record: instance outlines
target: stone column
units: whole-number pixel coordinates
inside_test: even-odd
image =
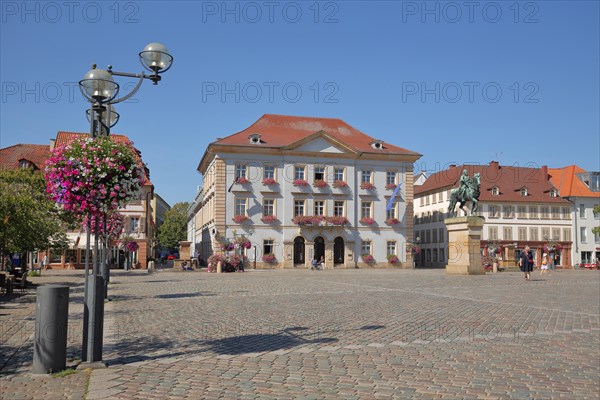
[[[447,218],[445,222],[448,231],[449,241],[448,262],[446,266],[446,274],[472,275],[486,274],[482,264],[480,250],[480,243],[482,236],[482,231],[485,220],[481,217],[471,216]]]

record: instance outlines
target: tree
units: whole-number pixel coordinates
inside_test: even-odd
[[[35,172],[31,169],[21,169],[19,170],[0,170],[0,254],[4,256],[13,253],[22,254],[29,251],[52,248],[63,248],[67,240],[65,231],[68,222],[45,194],[45,181],[43,175]]]
[[[175,204],[172,208],[165,213],[165,218],[163,223],[158,230],[158,237],[159,245],[163,248],[175,251],[179,249],[179,242],[187,239],[187,209],[190,203],[186,202],[181,202]]]

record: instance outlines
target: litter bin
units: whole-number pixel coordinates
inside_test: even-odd
[[[41,374],[54,373],[66,369],[66,353],[67,343],[68,319],[69,287],[62,285],[45,285],[37,288],[36,301],[36,318],[34,344],[33,366],[32,371],[35,374]]]

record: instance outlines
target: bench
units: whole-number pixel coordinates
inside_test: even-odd
[[[21,294],[25,293],[25,289],[27,288],[28,281],[27,283],[27,275],[26,273],[19,277],[15,277],[11,284],[12,285],[11,292],[11,294],[14,288],[18,288],[21,290]]]

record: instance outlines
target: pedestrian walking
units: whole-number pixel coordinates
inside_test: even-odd
[[[524,272],[526,281],[530,281],[530,274],[533,269],[533,262],[530,263],[530,255],[531,255],[529,246],[526,246],[520,257],[519,264],[520,269]]]
[[[542,257],[541,265],[540,270],[540,276],[543,275],[544,272],[548,272],[549,274],[549,264],[548,257],[547,253],[544,253]]]
[[[46,270],[47,270],[48,266],[49,266],[49,262],[47,254],[46,256],[45,254],[42,261],[43,269]]]
[[[311,270],[319,269],[318,268],[318,263],[317,256],[314,256],[313,260],[311,262]]]
[[[321,256],[321,258],[319,262],[319,265],[322,271],[323,270],[325,269],[325,263],[324,256]]]

